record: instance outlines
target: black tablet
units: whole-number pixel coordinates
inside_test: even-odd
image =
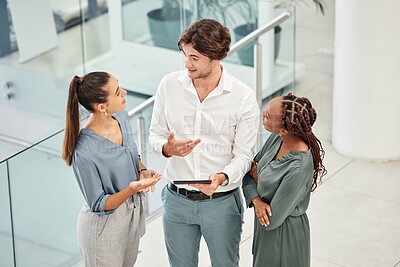
[[[212,180],[176,180],[172,182],[175,184],[211,184]]]

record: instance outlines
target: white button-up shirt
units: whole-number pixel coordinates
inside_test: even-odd
[[[229,176],[229,184],[224,187],[219,186],[215,192],[229,191],[241,186],[242,178],[249,169],[254,155],[260,118],[260,113],[254,92],[245,84],[234,77],[229,75],[224,67],[218,86],[206,97],[204,101],[200,102],[191,78],[187,75],[187,71],[174,72],[165,76],[161,81],[157,90],[150,129],[149,141],[152,147],[161,154],[162,148],[166,142],[170,131],[175,132],[175,138],[179,140],[198,139],[202,140],[186,157],[173,156],[169,158],[163,176],[172,181],[176,180],[207,179],[214,173],[223,172]],[[185,185],[178,186],[191,190],[197,190],[196,188]]]

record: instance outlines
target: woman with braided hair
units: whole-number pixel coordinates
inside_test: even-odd
[[[308,219],[306,213],[309,204],[311,192],[315,190],[322,176],[326,175],[326,170],[322,163],[323,158],[325,153],[318,138],[311,132],[317,116],[308,98],[299,98],[290,93],[286,96],[272,99],[267,108],[262,114],[264,128],[271,133],[260,152],[255,157],[250,172],[243,178],[243,190],[248,207],[254,207],[255,214],[253,246],[253,266],[257,267],[264,266],[294,266],[298,267],[310,266],[310,232]]]

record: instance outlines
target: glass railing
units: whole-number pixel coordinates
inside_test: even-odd
[[[3,212],[0,218],[0,235],[1,239],[0,256],[0,266],[14,266],[14,261],[17,266],[72,266],[81,260],[76,239],[76,220],[84,200],[81,193],[71,168],[66,166],[60,155],[60,150],[64,131],[60,131],[0,163],[0,206]],[[148,167],[162,173],[165,163],[162,157],[153,152],[148,145],[147,138],[147,132],[140,140],[137,130],[134,130],[135,139],[143,141],[144,147],[143,160]],[[161,203],[159,198],[161,187],[167,182],[161,181],[157,186],[156,192],[147,194],[146,217],[150,219],[158,214],[161,208]],[[149,107],[131,116],[130,121],[133,129],[138,129],[138,123],[148,130],[152,111],[152,104]]]
[[[294,20],[294,14],[295,10],[293,6],[288,6],[284,9],[275,7],[271,8],[271,1],[259,1],[260,12],[271,13],[273,18],[267,22],[263,23],[259,19],[259,26],[254,30],[248,33],[235,43],[232,46],[228,56],[228,59],[237,54],[242,64],[251,67],[251,71],[249,68],[232,68],[236,71],[240,70],[240,73],[236,73],[244,82],[253,87],[256,92],[257,99],[261,110],[264,110],[270,99],[289,91],[294,91],[295,87],[295,75],[296,69],[294,47]],[[257,142],[258,150],[270,134],[261,127],[259,133],[259,137]],[[284,56],[278,54],[282,44],[286,44]],[[281,37],[282,28],[285,28],[285,37]],[[252,80],[248,80],[251,76]]]
[[[71,169],[67,167],[60,157],[60,150],[63,133],[62,131],[45,139],[7,160],[2,162],[0,166],[1,174],[1,190],[5,191],[1,196],[1,205],[5,216],[1,216],[1,227],[0,232],[3,240],[7,241],[8,247],[2,248],[1,266],[8,266],[22,266],[71,266],[80,260],[80,256],[76,240],[76,218],[84,200],[81,194]],[[7,242],[2,242],[3,246]]]
[[[262,105],[261,109],[264,110],[267,106],[268,103],[272,98],[291,92],[295,93],[295,87],[296,75],[301,75],[304,70],[304,65],[296,63],[295,52],[295,31],[296,11],[295,6],[282,4],[278,5],[274,4],[271,10],[271,1],[267,0],[261,0],[259,3],[260,9],[268,10],[274,18],[287,11],[291,13],[291,17],[277,27],[265,37],[260,37],[259,42],[263,44],[262,59]],[[261,141],[261,145],[268,138],[269,134],[261,125],[260,129]],[[262,10],[258,12],[263,12]]]
[[[9,267],[14,266],[13,247],[12,231],[11,226],[12,226],[11,213],[9,194],[9,186],[8,175],[7,162],[0,163],[0,207],[2,211],[2,215],[0,218],[0,236],[1,240],[0,245],[0,262],[1,266]]]
[[[304,66],[296,65],[295,54],[295,6],[285,6],[281,5],[276,7],[272,10],[275,17],[283,12],[288,11],[292,13],[292,16],[278,27],[275,28],[274,35],[274,48],[273,52],[274,64],[274,69],[272,74],[273,80],[269,83],[269,87],[263,96],[267,97],[273,94],[280,89],[284,88],[293,92],[295,89],[295,78],[296,74],[301,74],[304,70]],[[270,75],[267,71],[265,76]]]
[[[88,32],[84,35],[81,24],[81,7],[85,6],[85,1],[75,0],[52,0],[50,1],[30,1],[26,2],[12,1],[0,1],[0,19],[5,22],[0,29],[0,115],[0,161],[5,159],[22,150],[36,142],[62,129],[64,125],[65,106],[69,81],[76,72],[76,68],[84,63],[84,58],[95,57],[94,52],[103,53],[104,49],[100,50],[101,45],[94,46],[90,54],[86,55],[82,36],[95,36],[96,32]],[[32,16],[25,16],[28,9]],[[109,39],[105,38],[104,42]]]

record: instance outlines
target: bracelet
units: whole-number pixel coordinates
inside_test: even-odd
[[[148,170],[145,168],[141,169],[139,171],[140,174],[142,171]]]

